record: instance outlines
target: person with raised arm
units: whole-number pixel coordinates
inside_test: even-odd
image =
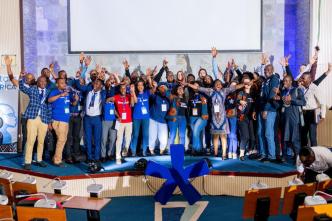
[[[24,113],[27,108],[29,100],[29,98],[27,95],[20,91],[20,101],[19,99],[20,104],[20,108],[21,112],[20,111],[21,118],[22,138],[22,150],[21,150],[23,153],[26,144],[27,138],[27,119],[24,115]],[[19,87],[19,82],[16,78],[15,80],[14,74],[11,67],[12,63],[12,60],[7,54],[4,59],[8,76],[10,80],[14,86]],[[25,73],[23,69],[20,75],[20,76],[24,76],[24,85],[29,88],[31,86],[36,84],[34,75],[30,73]]]
[[[149,128],[150,110],[149,101],[151,93],[149,89],[145,84],[143,80],[139,80],[136,84],[135,93],[133,94],[134,98],[133,119],[133,132],[132,139],[130,147],[133,155],[135,156],[137,151],[137,146],[140,132],[141,130],[142,136],[142,142],[141,147],[143,156],[147,156],[147,151],[149,139]],[[148,82],[151,83],[151,77],[153,74],[150,68],[146,69],[146,74]]]
[[[116,149],[116,161],[117,165],[122,163],[121,158],[128,156],[128,152],[130,145],[132,133],[132,112],[131,108],[134,103],[135,93],[135,89],[134,85],[130,85],[130,94],[126,94],[126,84],[121,84],[119,94],[116,94],[113,98],[109,98],[109,101],[113,101],[116,109],[116,115],[117,121],[115,126],[117,130]],[[124,144],[126,148],[122,149],[122,147]],[[125,139],[122,138],[125,137]]]
[[[312,82],[311,74],[310,72],[306,72],[302,74],[302,80],[303,78],[302,85],[299,87],[303,90],[306,103],[303,107],[304,125],[301,130],[301,146],[311,146],[317,146],[317,127],[318,123],[325,119],[326,111],[326,106],[322,100],[321,91],[319,91],[318,86]],[[328,69],[325,74],[331,73],[332,69],[332,63],[328,63]],[[310,144],[309,145],[308,140],[308,134],[309,132]]]
[[[78,90],[85,94],[84,101],[84,113],[85,113],[83,121],[85,141],[88,159],[87,160],[89,164],[96,160],[99,164],[100,159],[101,147],[102,123],[102,117],[104,105],[106,101],[106,91],[102,89],[104,85],[104,81],[98,78],[97,79],[97,72],[94,70],[90,71],[96,73],[91,75],[90,77],[93,81],[86,85],[80,85],[80,79],[75,79],[75,85]],[[95,146],[94,153],[93,151],[92,141],[94,141]],[[77,77],[80,77],[80,73],[77,73]]]
[[[47,80],[45,76],[40,76],[37,80],[37,85],[28,87],[24,84],[24,80],[22,78],[19,82],[19,87],[21,91],[29,96],[29,104],[23,116],[27,119],[27,140],[25,152],[24,169],[31,170],[32,155],[35,141],[38,136],[37,155],[37,166],[46,167],[47,165],[42,159],[44,147],[44,143],[45,137],[47,130],[52,128],[51,123],[51,115],[52,109],[50,105],[47,101],[47,97],[50,91],[47,87]]]
[[[211,116],[211,133],[213,137],[214,155],[218,156],[219,139],[221,140],[222,146],[222,160],[227,158],[226,154],[227,148],[227,135],[229,132],[229,127],[228,122],[226,118],[226,114],[224,104],[226,96],[230,93],[238,89],[243,87],[243,85],[238,85],[236,86],[232,85],[228,88],[223,88],[222,83],[219,79],[214,81],[213,88],[206,88],[191,84],[188,84],[189,87],[200,92],[204,93],[211,98],[211,103],[212,107]]]
[[[237,122],[238,124],[240,144],[239,143],[240,151],[240,160],[242,161],[244,160],[245,152],[249,150],[252,150],[255,143],[255,137],[254,132],[252,115],[254,107],[254,101],[251,90],[252,82],[250,78],[251,73],[245,72],[242,78],[242,83],[245,87],[237,93],[237,98],[236,102],[237,110]]]

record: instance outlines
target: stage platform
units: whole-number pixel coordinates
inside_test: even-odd
[[[100,183],[104,185],[104,189],[102,196],[108,197],[117,196],[136,196],[153,195],[153,190],[158,188],[163,183],[162,179],[155,178],[151,177],[145,178],[143,172],[135,170],[134,164],[141,157],[131,157],[125,158],[126,162],[118,166],[114,161],[109,161],[103,164],[104,170],[95,174],[88,174],[87,164],[83,163],[75,164],[68,164],[63,168],[57,167],[49,163],[48,167],[42,168],[32,165],[32,171],[27,171],[22,169],[23,161],[23,156],[15,154],[0,154],[0,169],[11,171],[14,175],[13,181],[18,181],[22,180],[28,175],[36,177],[40,191],[51,192],[50,185],[45,185],[55,178],[59,178],[68,182],[68,188],[64,191],[72,194],[86,196],[86,186],[94,182]],[[243,196],[244,192],[248,188],[250,184],[259,180],[266,183],[271,187],[279,187],[287,186],[288,181],[297,175],[295,166],[289,163],[277,164],[268,162],[264,163],[254,160],[247,160],[243,161],[230,159],[231,160],[223,160],[219,157],[209,157],[212,164],[211,172],[207,176],[198,178],[192,181],[193,185],[203,194],[210,195],[220,195]],[[145,158],[151,160],[166,166],[170,167],[170,156],[154,156]],[[185,156],[185,166],[200,160],[205,157],[199,157]]]

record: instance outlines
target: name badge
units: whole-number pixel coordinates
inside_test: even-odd
[[[187,108],[187,104],[182,102],[181,101],[180,106],[183,108]]]
[[[126,120],[127,118],[127,117],[126,113],[122,113],[121,118],[122,120]]]
[[[114,109],[110,109],[110,115],[114,115]]]
[[[145,115],[148,113],[146,107],[142,106],[141,109],[142,114]]]
[[[70,113],[69,108],[65,108],[65,114],[69,114]]]
[[[193,108],[192,110],[192,114],[193,116],[197,116],[198,115],[198,111],[197,108]]]
[[[82,110],[82,106],[80,105],[78,105],[78,111],[81,111]]]
[[[167,105],[166,104],[162,104],[161,107],[162,112],[166,112],[167,110]]]
[[[219,113],[220,112],[220,108],[218,104],[215,104],[214,107],[214,111],[215,113]]]

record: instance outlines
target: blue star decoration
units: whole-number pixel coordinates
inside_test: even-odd
[[[181,144],[171,145],[170,150],[172,167],[168,168],[162,165],[152,161],[148,161],[145,173],[145,175],[167,179],[156,193],[154,197],[155,200],[163,205],[167,203],[172,196],[175,189],[178,186],[184,196],[190,205],[194,204],[201,199],[201,195],[190,182],[189,179],[194,178],[205,175],[209,174],[209,168],[206,160],[201,160],[190,165],[184,168],[184,145]]]

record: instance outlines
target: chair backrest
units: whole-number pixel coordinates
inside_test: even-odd
[[[66,221],[66,213],[65,209],[58,209],[40,208],[28,207],[18,206],[17,209],[17,213],[18,221],[29,221],[35,218],[43,218],[48,220],[49,221]]]
[[[7,219],[9,220],[13,218],[12,207],[8,205],[0,205],[0,219]]]

